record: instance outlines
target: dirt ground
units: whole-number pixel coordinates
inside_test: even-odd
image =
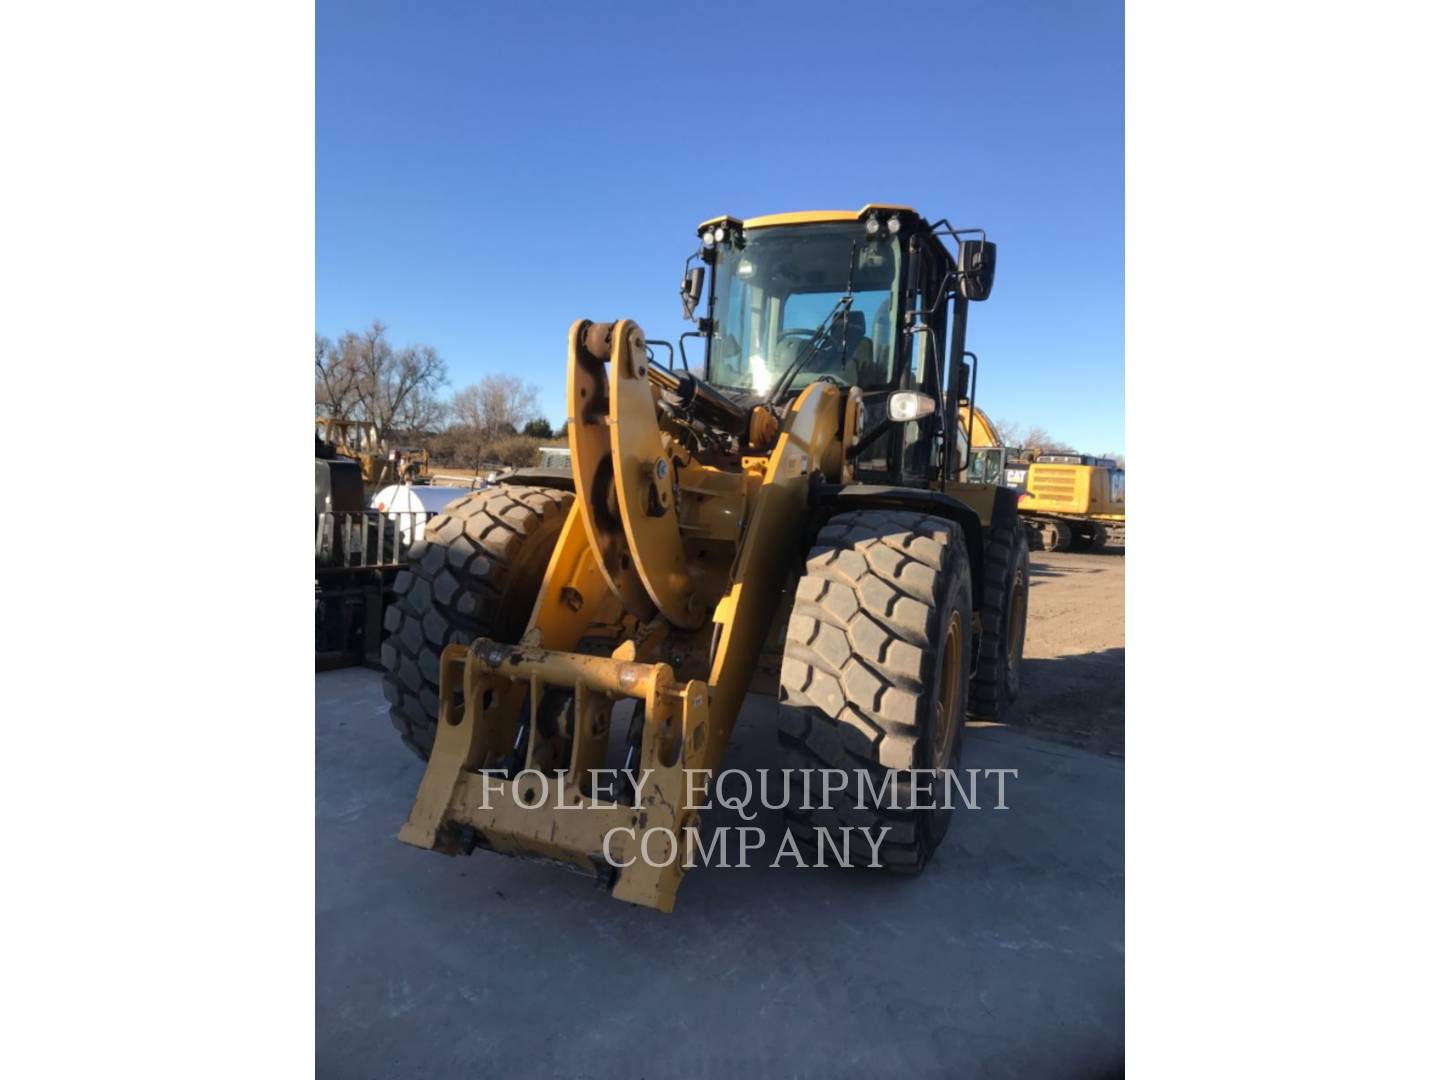
[[[1124,595],[1125,561],[1123,549],[1107,549],[1091,554],[1031,552],[1031,588],[1023,674],[1023,691],[1010,723],[1034,735],[1078,748],[1117,757],[1124,755]]]

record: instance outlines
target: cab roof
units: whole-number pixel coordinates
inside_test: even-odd
[[[897,204],[871,203],[856,211],[838,210],[814,210],[779,213],[759,216],[747,219],[739,219],[729,215],[721,215],[702,222],[697,228],[702,230],[707,226],[727,221],[738,221],[743,228],[750,229],[772,226],[814,223],[859,221],[872,212],[897,211],[915,214],[913,207]]]

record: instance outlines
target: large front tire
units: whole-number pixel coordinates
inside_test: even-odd
[[[972,610],[970,569],[963,538],[955,524],[941,518],[903,511],[871,510],[837,514],[821,530],[799,583],[788,627],[780,683],[779,728],[783,766],[792,769],[785,823],[797,840],[815,846],[822,828],[835,840],[843,827],[890,828],[878,851],[879,864],[891,870],[916,872],[922,869],[948,829],[950,811],[938,806],[918,810],[896,809],[910,804],[910,770],[949,769],[957,759],[968,689]],[[822,801],[823,768],[846,772],[846,791]],[[946,780],[941,776],[931,785],[933,799],[917,792],[921,806],[942,801]],[[900,798],[874,800],[891,769]],[[870,786],[862,792],[859,771],[870,774]],[[807,773],[821,782],[805,783]]]
[[[478,635],[515,643],[524,630],[574,495],[550,488],[500,485],[472,493],[452,503],[427,523],[425,536],[410,547],[407,568],[397,575],[394,600],[384,618],[388,634],[381,651],[391,718],[406,745],[427,759],[435,738],[439,706],[439,655],[449,643],[469,644]]]

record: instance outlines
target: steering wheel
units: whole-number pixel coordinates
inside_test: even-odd
[[[787,367],[797,359],[802,351],[813,342],[816,331],[803,327],[792,327],[781,330],[776,338],[775,355],[782,365]]]
[[[788,375],[786,381],[787,385],[792,385],[794,377],[805,371],[818,375],[835,368],[834,358],[828,354],[835,352],[830,335],[821,332],[823,328],[793,327],[781,330],[777,336],[775,351],[776,358],[783,362]],[[806,366],[796,367],[801,356],[807,348],[811,349]],[[795,342],[794,354],[787,356],[784,346],[791,342]]]
[[[795,354],[807,347],[813,347],[812,362],[834,349],[828,334],[822,334],[818,328],[792,327],[781,331],[777,339],[777,352],[781,346],[790,341],[798,342],[799,347]]]

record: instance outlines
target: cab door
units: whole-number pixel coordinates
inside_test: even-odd
[[[905,329],[899,390],[915,390],[931,397],[937,404],[936,411],[927,417],[895,425],[894,454],[900,483],[904,486],[928,486],[937,479],[941,452],[940,367],[943,345],[946,339],[947,306],[941,293],[946,279],[944,266],[931,247],[917,237],[910,242],[910,258],[919,260],[918,287],[914,295],[905,297],[910,319]]]

